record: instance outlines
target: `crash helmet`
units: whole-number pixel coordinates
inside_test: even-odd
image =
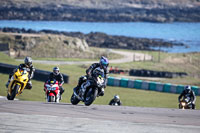
[[[59,75],[60,72],[59,67],[54,67],[53,70],[53,74],[55,75]]]
[[[104,69],[105,69],[109,66],[109,62],[107,58],[103,56],[100,58],[100,66]]]
[[[120,100],[120,99],[119,95],[115,95],[114,97],[114,101],[117,102],[121,101]]]
[[[30,67],[32,64],[32,58],[30,57],[25,57],[24,61],[25,65]]]
[[[191,85],[190,87],[189,85],[185,87],[185,89],[186,93],[190,93],[191,91]]]

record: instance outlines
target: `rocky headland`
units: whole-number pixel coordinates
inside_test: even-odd
[[[23,57],[28,56],[35,57],[64,58],[68,57],[69,58],[89,58],[94,53],[90,52],[89,53],[89,49],[88,45],[84,39],[74,38],[76,37],[71,37],[63,35],[42,34],[36,34],[16,33],[6,33],[0,32],[0,51],[8,51],[8,54],[12,57]]]
[[[177,21],[192,22],[200,22],[200,0],[61,0],[15,0],[0,0],[0,20],[34,20],[73,21],[103,22],[130,22],[137,21],[160,22],[173,22]]]
[[[8,28],[4,27],[6,28],[0,28],[1,33],[2,32],[13,33],[22,33],[37,34],[41,34],[41,33],[45,34],[49,34],[62,35],[71,37],[78,38],[82,40],[85,40],[88,45],[88,46],[104,48],[110,48],[123,49],[142,50],[153,50],[152,47],[173,47],[174,45],[178,46],[182,46],[185,44],[175,42],[171,42],[160,39],[156,39],[138,38],[122,36],[106,35],[108,34],[97,32],[92,32],[88,34],[84,34],[80,32],[65,32],[49,30],[44,30],[36,31],[31,29],[25,30],[27,29],[12,28]]]

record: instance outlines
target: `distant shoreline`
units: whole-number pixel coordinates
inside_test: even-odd
[[[185,44],[181,43],[174,42],[162,40],[163,39],[154,39],[142,38],[130,37],[122,36],[108,35],[104,33],[98,32],[93,32],[86,34],[79,32],[69,32],[50,30],[42,30],[38,31],[30,29],[27,29],[27,30],[23,28],[22,29],[18,28],[13,28],[3,27],[5,28],[0,28],[1,33],[2,32],[11,33],[22,33],[35,34],[39,34],[43,33],[48,34],[65,35],[68,36],[75,37],[86,40],[89,46],[95,47],[106,48],[125,49],[140,50],[144,50],[157,51],[152,48],[153,47],[166,47],[181,46],[185,46]]]

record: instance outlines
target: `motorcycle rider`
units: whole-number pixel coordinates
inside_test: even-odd
[[[109,105],[121,106],[122,104],[121,100],[120,99],[119,95],[115,95],[113,99],[110,101]]]
[[[9,74],[9,78],[7,83],[6,84],[7,89],[10,82],[10,80],[13,74],[19,69],[21,69],[26,68],[26,69],[29,74],[29,79],[27,84],[25,88],[26,89],[32,89],[32,84],[31,79],[32,79],[34,75],[35,69],[32,63],[32,58],[30,57],[25,57],[24,62],[24,64],[20,64],[17,68],[13,70],[13,73]]]
[[[102,91],[98,94],[101,96],[105,95],[104,94],[104,88],[106,88],[108,75],[109,72],[108,69],[109,62],[107,58],[103,56],[100,58],[100,62],[98,63],[94,63],[86,70],[86,74],[85,76],[81,76],[79,79],[78,84],[76,88],[76,89],[80,89],[83,82],[84,82],[88,79],[93,79],[92,75],[94,70],[97,68],[103,69],[105,77],[105,79],[103,87],[101,90]],[[82,94],[84,94],[87,87],[93,84],[93,82],[88,82],[83,86],[82,90]]]
[[[62,86],[64,83],[63,75],[60,73],[60,71],[59,67],[54,67],[53,70],[52,74],[51,72],[50,74],[47,81],[50,79],[51,80],[55,79],[55,80],[59,82],[60,95],[60,99],[61,101],[61,96],[64,92],[65,91],[63,87]]]
[[[179,104],[181,100],[183,96],[184,99],[185,98],[189,97],[190,99],[190,101],[192,105],[192,109],[195,109],[195,105],[196,97],[194,92],[191,88],[191,86],[186,86],[184,90],[182,92],[178,98]]]

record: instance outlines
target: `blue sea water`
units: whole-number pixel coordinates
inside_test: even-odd
[[[45,29],[61,31],[74,32],[90,33],[91,32],[103,32],[110,35],[120,35],[134,37],[144,38],[148,38],[163,39],[169,41],[181,42],[189,46],[190,47],[176,47],[178,46],[171,48],[162,48],[160,49],[169,52],[200,52],[200,23],[187,23],[183,22],[167,23],[160,23],[138,22],[132,22],[114,23],[92,22],[80,22],[58,21],[32,21],[10,20],[0,20],[0,26],[1,28],[6,27],[25,28],[26,29],[41,30]]]

